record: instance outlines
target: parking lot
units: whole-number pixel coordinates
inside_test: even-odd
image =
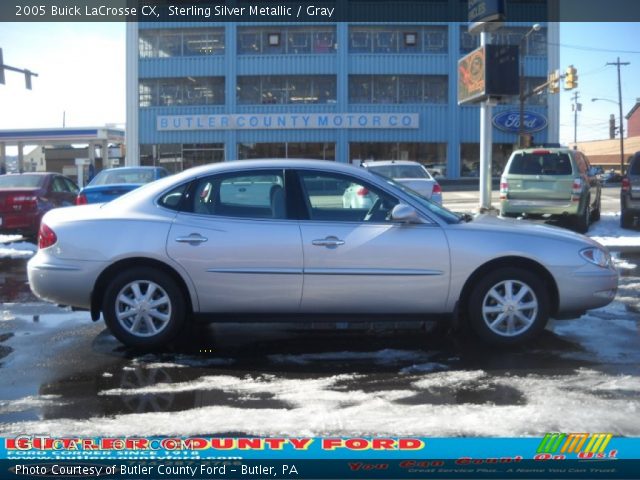
[[[337,323],[247,325],[229,324],[194,326],[163,353],[139,354],[122,346],[105,329],[103,322],[92,323],[87,312],[76,312],[42,303],[29,292],[24,267],[33,247],[20,241],[5,243],[0,261],[0,382],[3,386],[0,402],[0,435],[47,433],[53,435],[168,435],[218,434],[237,435],[343,435],[514,436],[541,435],[548,431],[609,431],[619,435],[640,435],[640,300],[640,246],[640,232],[617,229],[617,188],[606,188],[603,200],[603,217],[590,233],[610,243],[620,275],[620,287],[615,301],[578,319],[551,322],[541,337],[523,347],[500,349],[485,347],[470,335],[454,334],[435,324],[408,325],[401,322],[350,324],[348,318],[336,319]],[[477,191],[444,191],[444,204],[455,210],[470,211],[477,207]]]

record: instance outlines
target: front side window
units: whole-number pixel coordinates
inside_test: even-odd
[[[300,172],[303,194],[310,220],[324,221],[357,222],[383,222],[390,221],[390,214],[393,207],[399,203],[397,199],[357,178],[336,174],[312,172]]]
[[[283,171],[274,171],[272,172],[239,172],[231,174],[211,176],[199,179],[192,190],[190,211],[195,214],[247,218],[263,218],[286,219],[286,204]]]

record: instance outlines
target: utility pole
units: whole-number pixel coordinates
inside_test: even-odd
[[[617,65],[618,82],[619,106],[620,124],[619,128],[620,132],[620,174],[624,176],[624,137],[623,114],[622,98],[621,83],[621,74],[620,67],[624,65],[629,65],[631,62],[621,62],[619,56],[616,62],[609,62],[605,65]]]
[[[578,103],[579,93],[577,90],[572,97],[573,102],[572,105],[572,109],[574,112],[574,144],[577,144],[577,124],[578,112],[581,111],[582,105],[581,103]]]

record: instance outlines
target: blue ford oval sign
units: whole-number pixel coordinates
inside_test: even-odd
[[[518,133],[520,121],[519,116],[519,111],[510,110],[497,113],[493,118],[493,125],[500,130],[512,133]],[[525,111],[523,125],[524,123],[524,133],[530,133],[540,131],[547,127],[547,118],[543,115],[530,111]]]

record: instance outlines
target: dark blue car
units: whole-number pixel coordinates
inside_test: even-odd
[[[76,199],[76,205],[108,202],[116,198],[145,184],[169,175],[168,171],[161,167],[121,167],[119,168],[105,169],[98,173],[87,186],[80,190]]]

